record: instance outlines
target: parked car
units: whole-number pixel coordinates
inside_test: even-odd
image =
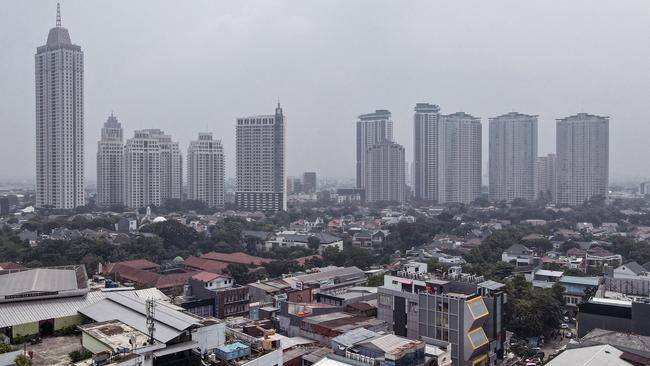
[[[562,319],[564,323],[568,323],[570,322],[570,318],[568,316],[564,316]]]
[[[566,332],[565,337],[568,338],[573,338],[573,333],[571,332]]]
[[[559,326],[563,329],[567,329],[569,328],[568,324],[564,323],[563,323]]]

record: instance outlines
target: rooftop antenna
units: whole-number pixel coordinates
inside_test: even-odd
[[[146,301],[146,322],[148,331],[149,339],[149,344],[153,345],[155,341],[154,339],[155,325],[155,299],[151,298]]]
[[[60,7],[60,3],[57,3],[57,7],[56,22],[56,27],[59,28],[61,27],[61,20]]]

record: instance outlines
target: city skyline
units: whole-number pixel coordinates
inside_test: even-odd
[[[451,66],[441,58],[432,64],[432,55],[424,51],[424,57],[433,68],[431,77],[442,77],[439,87],[417,83],[413,89],[404,86],[415,82],[412,74],[393,57],[368,64],[365,56],[357,52],[342,65],[339,55],[333,58],[342,73],[324,85],[336,94],[329,93],[312,100],[304,99],[297,91],[304,85],[285,67],[252,65],[254,74],[271,83],[281,80],[263,93],[250,93],[250,88],[239,88],[230,97],[213,88],[206,94],[193,75],[169,76],[170,80],[152,80],[154,72],[169,73],[190,59],[173,58],[173,63],[162,62],[167,52],[160,42],[142,43],[144,36],[163,29],[162,25],[173,16],[165,11],[166,6],[152,7],[152,28],[127,40],[123,31],[114,28],[92,6],[75,3],[62,3],[63,21],[73,34],[75,43],[84,46],[86,61],[86,115],[85,157],[92,156],[105,116],[113,111],[123,124],[127,136],[137,129],[155,125],[175,136],[183,152],[198,131],[210,131],[223,142],[226,156],[234,156],[234,135],[231,121],[250,110],[260,110],[279,96],[289,111],[291,127],[287,132],[287,175],[298,175],[305,171],[318,171],[320,176],[354,177],[354,161],[347,159],[354,150],[350,127],[359,113],[380,108],[392,110],[395,127],[395,139],[406,147],[407,162],[412,155],[412,105],[423,100],[446,106],[446,111],[466,110],[483,117],[483,135],[487,136],[487,116],[500,115],[512,110],[539,115],[539,155],[554,152],[554,120],[583,111],[612,117],[610,176],[613,180],[650,175],[650,168],[636,167],[630,158],[634,150],[644,147],[637,135],[643,135],[646,127],[636,121],[643,120],[643,104],[648,76],[645,50],[634,49],[635,57],[625,56],[625,68],[612,75],[604,60],[594,58],[597,50],[590,43],[580,44],[574,59],[543,65],[517,65],[499,57],[502,68],[519,76],[508,81],[519,87],[523,81],[531,83],[534,94],[521,88],[506,93],[500,101],[487,94],[489,84],[500,72],[491,71],[474,79],[483,100],[471,93],[462,93],[450,83],[460,81],[461,69],[452,67],[449,78],[436,70]],[[26,62],[37,45],[44,43],[44,33],[54,22],[55,2],[42,4],[16,4],[6,8],[11,12],[31,14],[26,24],[16,24],[10,19],[11,33],[22,35],[5,40],[12,59],[0,56],[7,67],[7,85],[16,85],[2,102],[0,120],[3,127],[11,128],[17,138],[0,146],[4,156],[17,152],[25,157],[25,164],[15,165],[10,161],[5,161],[9,168],[0,172],[0,178],[33,178],[33,149],[26,138],[32,136],[33,107],[24,106],[33,100],[33,91],[28,87],[32,75]],[[629,38],[635,39],[648,26],[633,12],[633,4],[624,9],[609,9],[629,16],[627,24],[607,24]],[[322,41],[329,25],[318,22],[309,6],[295,5],[294,16]],[[155,91],[162,87],[168,90],[169,96],[162,96],[162,102],[188,95],[179,90],[199,87],[200,95],[189,103],[196,110],[190,118],[180,116],[188,108],[160,102],[161,95]],[[200,18],[198,24],[242,30],[242,25],[226,22],[227,15],[209,22],[192,7],[181,10],[177,20],[186,25],[187,19]],[[581,11],[600,21],[605,21],[606,6],[581,9],[565,6],[566,13],[558,21],[568,28],[569,16],[587,17]],[[497,22],[497,31],[505,34],[505,44],[522,44],[509,32],[516,25],[540,32],[542,19],[527,25],[515,20],[513,24]],[[206,13],[213,14],[219,10],[246,24],[261,14],[256,10],[249,16],[236,6],[214,6],[207,6]],[[272,45],[281,45],[282,37],[289,37],[292,44],[303,44],[303,37],[292,38],[293,30],[301,24],[285,23],[280,36],[266,36]],[[103,10],[117,17],[129,31],[137,25],[123,7],[108,4]],[[538,43],[547,47],[545,51],[568,51],[567,41],[549,46],[560,34],[536,34]],[[198,59],[197,70],[210,71],[207,84],[233,85],[233,78],[220,72],[217,76]],[[589,69],[549,80],[535,77],[538,73],[546,78],[555,75],[550,71],[575,70],[579,61],[586,61]],[[491,66],[489,59],[462,63],[471,76]],[[351,91],[341,83],[341,76],[363,64],[361,79],[351,79]],[[398,10],[398,17],[417,16],[416,11],[431,9],[428,4],[417,4]],[[130,57],[155,57],[160,65],[146,71]],[[107,63],[115,53],[123,56],[136,66],[127,73],[118,65],[128,62]],[[396,30],[415,31],[403,23],[377,26],[381,33]],[[343,139],[342,148],[323,155],[330,137]],[[95,159],[86,159],[85,178],[89,180],[96,176]],[[218,65],[230,71],[245,52],[233,54],[234,60],[227,59]],[[601,71],[598,82],[590,79],[589,88],[579,88],[578,82],[594,74],[594,69]],[[483,185],[487,184],[487,139],[483,138]],[[316,103],[336,113],[327,117],[312,114]],[[378,94],[366,88],[372,86],[388,86],[392,81],[395,85],[388,93]],[[263,9],[272,13],[286,10],[287,2],[275,6],[263,5]],[[349,30],[376,40],[367,30],[369,24]],[[584,37],[583,31],[570,27],[567,39]],[[505,21],[495,8],[487,13],[488,19]],[[226,177],[234,177],[234,161],[226,162]],[[610,36],[599,37],[599,42],[617,49]],[[601,30],[594,19],[586,24],[597,36]],[[473,43],[470,36],[478,27],[461,36],[470,49]],[[219,41],[233,48],[227,32],[221,32]],[[375,77],[377,70],[395,70],[396,75]],[[244,40],[251,45],[259,31],[252,29]],[[450,34],[441,34],[437,42],[445,44],[452,41]],[[175,91],[167,88],[172,79],[184,86]],[[449,13],[464,8],[461,4],[440,9]],[[374,11],[380,12],[395,8],[379,3]],[[201,33],[190,45],[211,34],[211,28]],[[631,136],[617,126],[641,130]],[[429,27],[414,34],[417,39],[428,34]],[[549,19],[549,9],[541,11],[540,18]],[[327,164],[330,155],[343,164]],[[422,72],[424,66],[417,62],[412,70]],[[624,59],[609,55],[616,65]],[[218,113],[211,106],[215,100],[219,102]],[[630,80],[631,71],[635,71],[639,79]],[[124,80],[129,80],[130,90],[123,88]],[[412,47],[401,45],[402,50],[412,52]],[[361,7],[353,6],[350,13],[359,12]],[[313,46],[308,49],[310,55],[319,50]],[[325,42],[323,51],[335,46]],[[514,2],[500,7],[518,7]],[[180,36],[175,36],[170,42],[180,42]],[[537,52],[524,46],[525,53]],[[519,57],[506,48],[507,55]],[[429,76],[420,75],[424,81],[431,80]],[[323,5],[326,10],[333,11],[330,5]],[[324,81],[331,71],[325,70]],[[350,99],[350,92],[359,98]],[[396,41],[388,37],[389,45]]]

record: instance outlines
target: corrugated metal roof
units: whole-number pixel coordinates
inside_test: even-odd
[[[332,341],[333,342],[340,344],[346,347],[351,347],[357,344],[368,340],[380,336],[380,334],[376,332],[363,328],[357,328],[333,338]]]
[[[10,273],[0,276],[0,296],[14,295],[32,292],[72,291],[78,289],[75,269],[60,269],[40,268]]]
[[[560,282],[565,283],[579,284],[582,285],[597,286],[599,283],[599,277],[587,277],[567,276],[566,275],[561,277]]]
[[[146,316],[146,306],[145,299],[138,298],[121,292],[106,293],[106,299],[100,301],[95,304],[79,311],[85,315],[96,321],[105,321],[117,319],[142,332],[147,333]],[[166,343],[179,335],[185,330],[193,326],[201,325],[197,319],[182,312],[176,310],[163,302],[157,302],[155,309],[155,327],[156,329],[154,337],[159,342]]]
[[[414,342],[408,339],[397,336],[392,334],[389,334],[384,336],[374,339],[368,342],[372,344],[376,347],[385,352],[390,352],[396,349],[405,345]]]
[[[75,315],[82,309],[104,299],[104,292],[94,291],[82,296],[51,299],[14,302],[0,304],[0,328],[44,320]]]

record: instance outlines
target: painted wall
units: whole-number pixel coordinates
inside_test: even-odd
[[[25,323],[20,325],[12,326],[12,338],[27,336],[31,335],[35,335],[39,333],[39,322],[33,322],[31,323]]]
[[[64,317],[54,319],[54,330],[60,330],[66,327],[75,326],[81,324],[81,316],[78,314],[70,316]]]
[[[82,334],[82,347],[94,354],[104,351],[113,352],[111,348],[106,346],[105,344],[100,342],[95,338],[91,336],[84,332]]]

